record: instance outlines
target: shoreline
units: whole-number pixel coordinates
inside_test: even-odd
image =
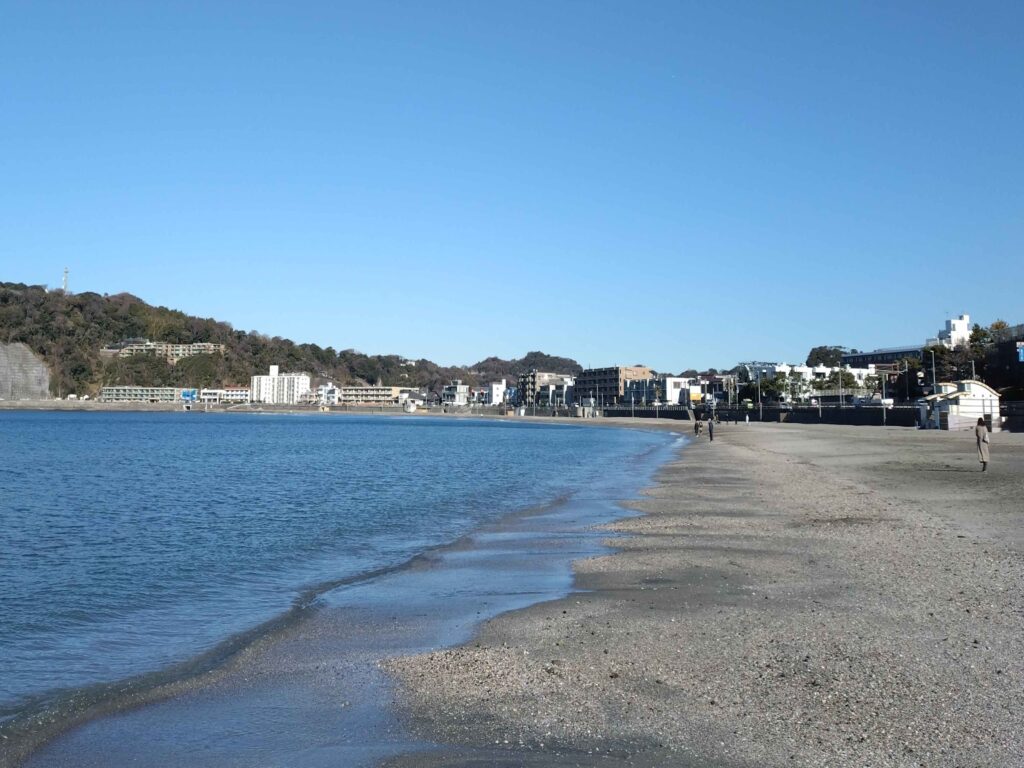
[[[223,685],[225,678],[238,677],[240,666],[250,662],[253,657],[267,653],[269,648],[301,633],[316,620],[315,614],[322,611],[332,592],[365,587],[431,567],[423,564],[445,558],[446,553],[471,549],[474,538],[492,530],[513,530],[519,527],[529,528],[529,520],[553,514],[547,506],[510,512],[450,542],[433,547],[394,567],[306,590],[287,613],[239,635],[227,639],[212,650],[168,670],[99,686],[92,686],[85,694],[100,693],[80,702],[81,708],[68,719],[36,733],[16,750],[10,744],[3,750],[0,765],[50,765],[49,760],[56,754],[60,765],[60,755],[77,754],[60,744],[81,728],[87,729],[95,724],[165,705],[172,706],[177,699],[200,696],[207,690]],[[608,500],[618,510],[617,514],[629,514],[627,510]],[[671,450],[667,441],[662,447],[649,449],[660,451]],[[565,502],[556,498],[551,503],[555,508]],[[570,558],[565,560],[566,574],[572,563]],[[595,546],[604,547],[597,536]],[[104,694],[111,692],[117,695],[112,699]],[[563,424],[565,419],[552,420]],[[578,536],[587,536],[581,529]],[[571,580],[565,589],[572,589]],[[10,734],[10,722],[5,724]]]
[[[616,553],[576,562],[578,594],[491,619],[466,646],[389,661],[409,727],[447,746],[390,760],[389,768],[412,766],[528,765],[733,766],[1012,766],[1024,762],[1024,518],[1024,435],[1001,432],[994,442],[991,471],[980,473],[971,436],[933,431],[764,424],[716,428],[714,444],[701,439],[658,472],[657,482],[634,507],[643,515],[611,525]]]

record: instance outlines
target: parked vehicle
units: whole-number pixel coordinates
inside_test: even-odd
[[[855,399],[853,403],[855,407],[883,407],[887,409],[893,408],[895,401],[891,398],[883,398],[877,393],[869,397],[859,397]]]

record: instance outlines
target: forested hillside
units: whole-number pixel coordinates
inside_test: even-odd
[[[54,394],[95,393],[100,386],[113,383],[201,387],[248,383],[252,374],[265,373],[271,364],[280,365],[282,371],[307,371],[317,380],[329,380],[339,383],[381,383],[386,385],[423,387],[435,390],[455,377],[473,385],[499,378],[510,378],[533,367],[565,373],[577,373],[581,367],[573,360],[532,352],[519,360],[503,360],[493,357],[469,367],[442,367],[428,360],[408,361],[396,355],[367,355],[351,349],[342,350],[236,330],[227,322],[191,316],[163,307],[155,307],[130,294],[104,295],[86,293],[65,295],[62,291],[48,291],[45,287],[0,282],[0,341],[25,343],[45,360],[52,372],[51,389]],[[98,353],[102,347],[131,337],[179,343],[213,342],[226,345],[224,355],[197,355],[172,366],[162,359],[142,356],[103,360]]]

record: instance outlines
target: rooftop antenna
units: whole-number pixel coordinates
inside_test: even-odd
[[[68,291],[68,279],[69,269],[65,266],[63,273],[62,290],[66,295]]]

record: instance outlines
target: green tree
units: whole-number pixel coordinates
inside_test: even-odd
[[[823,365],[829,367],[838,367],[841,363],[841,358],[845,351],[845,347],[835,346],[816,346],[811,349],[806,360],[806,365],[811,366]]]
[[[813,387],[818,390],[839,389],[841,385],[844,390],[848,390],[858,388],[858,384],[855,376],[845,369],[832,371],[825,379],[816,379],[813,383]]]

